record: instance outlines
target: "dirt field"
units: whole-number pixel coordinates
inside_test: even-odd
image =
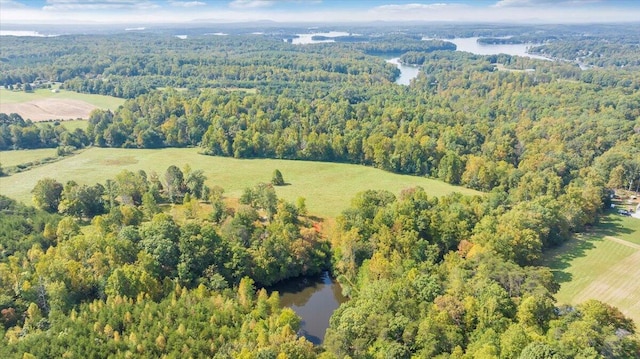
[[[25,119],[30,119],[35,122],[39,121],[54,120],[64,120],[81,118],[87,119],[91,111],[97,107],[87,102],[73,99],[48,98],[19,103],[0,104],[0,113],[18,113]]]

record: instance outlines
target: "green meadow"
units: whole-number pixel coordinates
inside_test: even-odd
[[[102,183],[125,169],[133,171],[143,170],[150,174],[153,170],[162,177],[167,167],[174,164],[181,168],[188,164],[193,170],[202,169],[207,177],[207,186],[219,185],[225,189],[225,197],[238,198],[244,189],[262,182],[270,182],[274,169],[280,169],[287,185],[276,188],[278,196],[289,201],[294,201],[299,197],[304,197],[310,214],[322,217],[335,217],[350,205],[351,198],[358,192],[369,189],[385,189],[397,194],[403,189],[417,186],[421,186],[435,197],[455,192],[467,194],[481,194],[476,191],[451,185],[435,180],[422,177],[394,174],[370,167],[349,164],[269,159],[238,159],[200,155],[197,148],[148,150],[144,149],[126,149],[90,148],[69,157],[0,179],[0,193],[31,205],[31,190],[40,178],[51,177],[63,183],[71,179],[82,184]],[[0,152],[0,156],[14,156],[13,151]]]
[[[0,163],[4,169],[5,168],[35,161],[41,160],[45,158],[53,157],[57,157],[56,148],[47,148],[45,149],[33,149],[29,150],[7,151],[0,151]]]
[[[67,130],[72,131],[79,128],[79,129],[86,130],[89,124],[87,120],[83,120],[82,119],[78,120],[74,120],[54,121],[44,121],[36,122],[35,125],[37,126],[41,126],[45,124],[54,124],[55,122],[59,123],[60,126],[64,126]]]
[[[35,100],[48,99],[70,99],[83,101],[93,105],[99,108],[114,110],[124,103],[124,99],[114,97],[110,96],[90,94],[84,94],[71,91],[61,90],[59,92],[55,93],[48,89],[38,89],[32,92],[16,91],[12,91],[5,89],[0,89],[0,104],[9,104],[26,102]]]
[[[597,228],[598,233],[608,236],[612,236],[640,245],[640,219],[628,216],[623,216],[616,213],[616,211],[612,211],[603,217]]]
[[[591,233],[577,236],[562,246],[546,253],[546,259],[542,264],[550,267],[561,286],[556,298],[560,304],[577,304],[588,299],[595,299],[606,302],[617,307],[636,322],[640,324],[640,282],[636,279],[640,277],[640,227],[640,219],[622,216],[612,212],[606,215],[601,222]]]

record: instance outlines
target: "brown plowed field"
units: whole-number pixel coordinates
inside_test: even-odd
[[[91,111],[98,107],[84,101],[71,99],[48,98],[46,99],[41,99],[20,103],[0,104],[0,113],[17,113],[25,119],[30,119],[35,122],[39,121],[56,120],[79,119],[77,118],[87,119]]]

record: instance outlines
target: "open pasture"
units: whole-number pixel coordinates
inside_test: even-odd
[[[56,150],[55,148],[46,148],[44,149],[18,150],[14,151],[0,151],[0,163],[4,168],[35,161],[41,160],[45,158],[52,157],[57,157]]]
[[[289,201],[294,201],[299,197],[304,197],[310,214],[322,217],[335,217],[350,205],[350,201],[356,193],[369,189],[385,189],[397,194],[404,188],[420,186],[436,197],[454,192],[461,192],[465,194],[480,194],[480,192],[421,177],[395,174],[366,166],[334,163],[267,159],[239,159],[199,155],[197,148],[148,150],[142,149],[124,149],[90,148],[68,158],[7,177],[0,178],[0,193],[24,202],[31,205],[31,190],[40,178],[50,177],[64,183],[70,179],[82,184],[102,183],[125,169],[133,171],[144,170],[148,174],[153,170],[162,178],[167,167],[173,165],[183,168],[187,163],[193,170],[202,169],[208,178],[206,184],[210,186],[218,185],[225,189],[225,197],[238,198],[244,189],[255,185],[260,182],[270,182],[274,169],[280,169],[287,185],[276,188],[278,196]]]
[[[593,233],[578,236],[557,249],[547,252],[546,259],[542,264],[550,267],[561,286],[556,296],[559,304],[577,304],[589,299],[596,299],[618,307],[623,313],[633,319],[636,323],[640,323],[640,283],[637,279],[640,275],[640,225],[640,219],[620,216],[613,212],[603,218],[602,223],[595,228]]]

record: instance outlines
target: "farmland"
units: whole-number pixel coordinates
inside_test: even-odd
[[[108,96],[88,94],[82,94],[70,91],[61,90],[55,93],[48,89],[38,89],[33,92],[11,91],[4,89],[0,89],[0,112],[5,113],[18,113],[25,119],[30,119],[33,121],[43,121],[55,119],[68,119],[87,118],[89,114],[93,109],[97,108],[114,110],[124,103],[123,99]]]
[[[77,154],[54,163],[38,167],[28,171],[0,179],[0,193],[30,204],[31,198],[30,192],[38,180],[45,177],[51,177],[62,182],[73,180],[83,184],[103,183],[106,178],[113,178],[116,174],[125,169],[133,171],[142,170],[148,172],[155,171],[161,176],[169,165],[176,165],[183,168],[186,163],[194,170],[202,169],[207,177],[209,186],[217,185],[224,188],[227,197],[239,197],[244,189],[260,182],[269,182],[273,171],[278,168],[283,174],[287,185],[276,188],[278,196],[293,202],[299,197],[305,197],[309,213],[323,217],[334,217],[347,207],[355,194],[366,189],[385,189],[397,194],[403,189],[409,187],[422,186],[429,193],[435,196],[440,196],[456,191],[466,194],[479,194],[480,192],[421,177],[394,174],[374,168],[348,164],[268,159],[240,159],[206,156],[199,155],[196,148],[155,150],[90,148]],[[1,157],[11,163],[15,162],[14,158],[28,158],[35,151],[6,151],[0,153]]]
[[[637,243],[640,236],[640,220],[611,213],[604,217],[602,223],[591,233],[578,236],[559,248],[548,252],[546,265],[550,267],[561,286],[559,291],[556,295],[559,304],[575,304],[583,302],[588,299],[597,299],[608,303],[617,307],[636,322],[640,321],[640,284],[636,279],[640,274],[640,247]]]

